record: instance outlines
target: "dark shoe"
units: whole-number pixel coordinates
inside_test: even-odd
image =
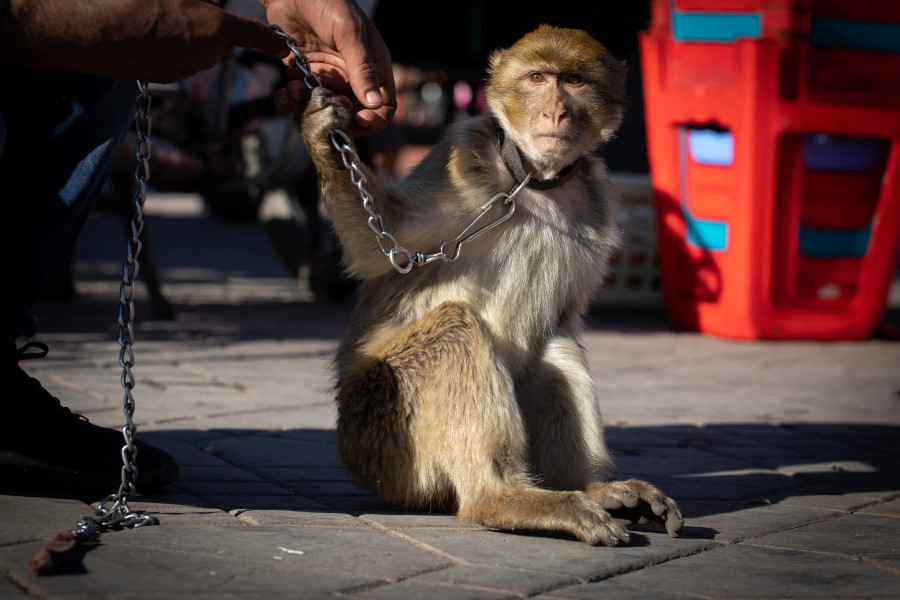
[[[14,364],[2,366],[2,388],[5,399],[0,404],[0,463],[1,483],[5,482],[60,491],[111,494],[117,491],[121,483],[122,449],[125,444],[122,432],[93,425],[85,417],[71,412],[32,378]],[[135,484],[138,492],[147,493],[172,483],[178,476],[179,468],[174,458],[165,452],[138,440],[136,444],[138,476]],[[32,342],[18,350],[18,359],[41,358],[47,354],[47,346]],[[27,352],[37,347],[38,352]]]

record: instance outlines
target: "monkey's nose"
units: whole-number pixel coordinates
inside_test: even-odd
[[[556,106],[558,107],[546,108],[544,109],[543,114],[544,118],[548,119],[553,126],[558,126],[564,121],[567,116],[567,112],[563,106]]]

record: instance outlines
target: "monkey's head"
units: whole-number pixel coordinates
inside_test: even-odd
[[[516,143],[539,179],[553,177],[569,164],[611,138],[623,117],[625,64],[613,57],[605,47],[583,31],[542,25],[507,49],[495,51],[490,57],[486,95],[488,106],[506,133]]]

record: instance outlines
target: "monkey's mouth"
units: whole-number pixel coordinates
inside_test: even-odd
[[[576,136],[573,134],[562,132],[550,132],[546,133],[538,133],[534,136],[539,139],[545,138],[549,138],[561,142],[570,142],[575,140]]]

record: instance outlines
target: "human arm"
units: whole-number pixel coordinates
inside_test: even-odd
[[[176,81],[213,66],[236,46],[259,49],[273,56],[285,57],[287,50],[280,38],[264,24],[237,16],[220,9],[216,3],[199,0],[10,0],[0,26],[0,68],[56,69],[165,83]]]
[[[324,86],[338,94],[353,114],[348,133],[353,136],[380,131],[389,123],[396,109],[396,94],[389,51],[373,23],[352,0],[258,0],[266,8],[268,21],[278,25],[298,41],[300,49],[310,62],[311,70],[319,76]],[[283,112],[293,112],[294,108],[306,99],[303,81],[294,80],[276,94],[276,104]]]

